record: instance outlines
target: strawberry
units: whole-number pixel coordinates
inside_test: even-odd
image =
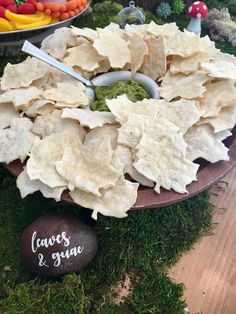
[[[9,5],[14,4],[14,0],[0,0],[0,6],[5,7],[3,8],[7,8]]]
[[[35,0],[26,0],[25,3],[30,3],[34,5],[38,2]]]
[[[18,9],[15,4],[10,4],[12,5],[7,6],[7,9],[13,13],[17,14],[18,13]]]
[[[6,18],[5,15],[6,8],[0,5],[0,18]]]
[[[18,14],[34,14],[36,11],[36,6],[34,4],[30,3],[25,3],[21,4],[18,8]]]

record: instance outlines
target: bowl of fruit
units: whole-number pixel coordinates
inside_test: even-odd
[[[88,6],[87,0],[39,0],[0,0],[0,56],[13,55],[20,52],[21,47],[25,39],[26,39],[37,45],[46,37],[55,31],[55,29],[62,27],[67,27],[77,18],[87,10]]]

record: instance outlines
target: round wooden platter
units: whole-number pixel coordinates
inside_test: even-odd
[[[182,194],[177,193],[173,191],[169,191],[162,189],[160,194],[157,194],[152,188],[140,187],[137,200],[131,210],[138,210],[148,208],[162,207],[177,203],[189,198],[199,193],[208,188],[215,183],[221,179],[231,170],[236,166],[236,128],[234,128],[233,132],[232,130],[233,135],[226,140],[225,144],[229,149],[229,153],[230,161],[220,161],[216,163],[212,164],[203,160],[199,160],[200,166],[197,175],[197,181],[193,182],[187,187],[188,193]],[[23,165],[18,159],[8,165],[4,164],[4,165],[13,175],[17,177],[23,170]],[[74,203],[69,194],[68,191],[64,191],[60,200],[67,203],[74,204]]]
[[[236,166],[236,128],[234,128],[233,132],[232,130],[233,135],[225,141],[225,145],[229,148],[229,153],[230,161],[221,161],[212,164],[203,160],[199,160],[200,166],[197,175],[197,181],[193,182],[187,187],[188,193],[184,194],[180,194],[173,191],[169,191],[162,189],[160,194],[158,194],[151,188],[144,187],[140,187],[138,193],[138,197],[134,205],[130,210],[139,210],[147,208],[153,208],[162,207],[174,204],[192,197],[196,195],[209,187],[221,179],[231,170]],[[3,164],[13,175],[17,177],[23,170],[23,164],[18,160],[17,160],[9,164]],[[68,191],[64,191],[60,201],[68,203],[75,204],[69,195]]]

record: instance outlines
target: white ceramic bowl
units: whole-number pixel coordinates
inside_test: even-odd
[[[158,99],[161,97],[160,96],[157,89],[158,88],[158,84],[153,80],[147,76],[143,74],[139,73],[133,73],[129,71],[115,71],[113,72],[109,72],[98,76],[93,79],[92,78],[92,83],[96,86],[109,86],[116,82],[121,81],[127,81],[132,79],[135,80],[139,81],[150,96],[150,98]],[[95,100],[95,96],[93,92],[90,88],[87,88],[87,93],[91,99],[90,103]]]

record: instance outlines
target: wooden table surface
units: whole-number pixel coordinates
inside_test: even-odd
[[[236,314],[236,168],[222,180],[229,182],[229,189],[224,184],[220,184],[222,188],[218,189],[216,185],[210,190],[219,196],[211,195],[211,201],[217,208],[213,218],[216,225],[212,235],[206,236],[194,246],[192,250],[183,255],[179,262],[170,270],[169,275],[178,282],[183,282],[186,287],[185,296],[187,301],[189,313],[194,314],[199,313],[206,314]]]

